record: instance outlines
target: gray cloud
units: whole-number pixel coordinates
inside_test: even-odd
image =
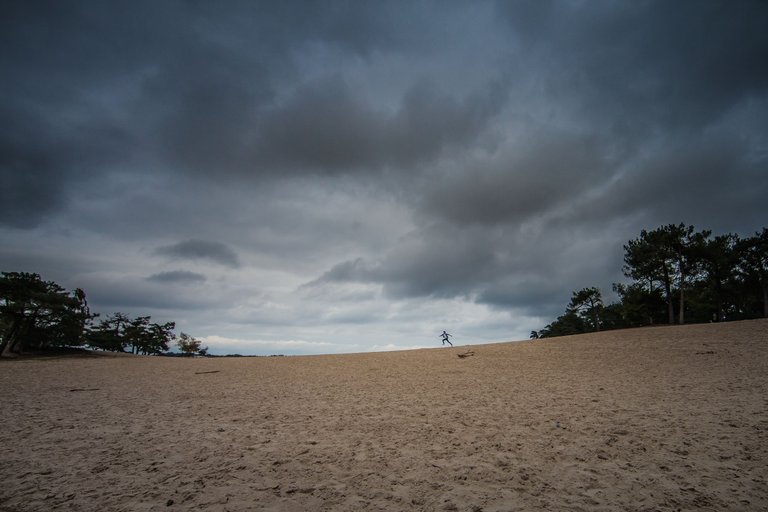
[[[127,163],[130,159],[125,152],[130,143],[129,136],[120,130],[93,120],[62,120],[59,127],[50,126],[50,122],[42,113],[25,111],[20,106],[0,104],[0,114],[12,129],[4,130],[0,136],[0,226],[4,225],[26,229],[35,227],[44,219],[64,207],[69,201],[72,184],[97,174],[100,166],[115,158],[124,158]]]
[[[319,278],[310,282],[303,284],[301,288],[308,288],[325,283],[344,282],[361,282],[370,281],[374,276],[375,272],[375,268],[367,264],[362,258],[358,258],[350,261],[344,261],[335,265],[330,269],[322,274]]]
[[[573,290],[595,285],[601,287],[606,294],[610,294],[611,284],[621,280],[621,244],[626,242],[611,235],[616,229],[610,222],[592,227],[577,227],[567,224],[525,228],[471,225],[458,228],[447,224],[434,225],[413,233],[380,259],[368,261],[360,258],[339,263],[305,286],[312,287],[335,283],[364,283],[380,285],[386,295],[392,298],[449,298],[458,297],[506,310],[514,309],[533,315],[553,314],[561,310]]]
[[[616,215],[623,213],[639,212],[648,217],[651,222],[662,224],[665,219],[678,219],[705,224],[719,230],[729,230],[742,222],[759,224],[768,212],[763,197],[768,191],[768,180],[763,170],[763,165],[748,161],[745,157],[747,150],[743,143],[728,135],[722,135],[716,138],[704,137],[694,141],[681,141],[673,147],[664,148],[627,171],[610,187],[606,188],[601,203],[604,214]]]
[[[160,247],[155,250],[156,254],[168,257],[173,259],[196,260],[202,260],[234,268],[240,267],[240,264],[237,255],[231,248],[222,243],[202,240],[190,239],[167,246]]]
[[[210,311],[219,305],[206,294],[179,294],[177,290],[167,286],[168,282],[149,281],[142,279],[136,279],[129,276],[108,276],[89,275],[79,278],[88,296],[89,303],[95,311],[105,315],[113,311],[120,311],[133,316],[142,315],[151,315],[155,321],[173,321],[177,317],[190,311]]]
[[[516,223],[550,210],[609,179],[616,166],[615,160],[602,142],[584,134],[556,133],[536,133],[491,158],[470,162],[462,173],[448,177],[425,191],[423,209],[428,216],[436,216],[457,224],[477,223],[481,224]]]
[[[443,95],[436,95],[433,87],[418,83],[406,92],[396,112],[391,113],[378,111],[356,96],[342,80],[336,79],[299,89],[285,104],[267,113],[260,132],[261,142],[257,153],[265,156],[267,165],[311,170],[316,169],[332,173],[363,168],[377,168],[385,165],[410,166],[435,157],[446,147],[454,149],[464,147],[473,142],[500,104],[501,95],[495,91],[495,83],[486,91],[459,100]]]
[[[319,278],[305,286],[334,282],[369,282],[383,284],[385,293],[394,298],[431,296],[440,297],[469,296],[473,290],[491,276],[497,264],[493,248],[484,243],[485,239],[478,233],[466,232],[462,233],[446,225],[411,234],[379,260],[367,261],[361,258],[342,262],[334,266]]]
[[[563,283],[539,274],[530,276],[512,276],[489,284],[481,290],[477,298],[478,302],[506,309],[515,308],[535,315],[555,317],[563,312],[565,296],[564,285],[572,283]],[[578,285],[572,288],[579,289]]]
[[[768,84],[768,71],[762,64],[768,56],[768,39],[763,28],[768,14],[768,7],[764,2],[750,1],[733,4],[716,1],[700,2],[695,1],[679,2],[673,7],[662,1],[580,5],[548,2],[517,3],[499,2],[500,12],[514,33],[540,63],[535,72],[558,78],[550,83],[553,94],[569,94],[568,100],[590,118],[610,117],[627,130],[695,128],[715,120],[728,108],[746,95],[759,94]]]
[[[8,129],[0,132],[0,265],[35,271],[85,289],[98,305],[175,312],[208,334],[243,338],[236,324],[266,339],[292,340],[291,329],[301,327],[307,340],[322,342],[354,325],[425,334],[432,325],[450,320],[478,326],[482,320],[504,325],[498,311],[509,312],[523,331],[542,327],[525,323],[558,313],[573,289],[621,280],[621,245],[644,228],[681,221],[703,228],[749,234],[761,228],[768,217],[768,66],[768,4],[759,1],[601,2],[225,2],[171,2],[18,2],[2,7],[0,73],[0,112]],[[167,290],[172,283],[204,287],[214,299],[197,302]],[[159,271],[156,256],[183,261],[191,270]],[[456,307],[447,318],[440,311],[449,303]]]
[[[206,279],[205,275],[189,271],[178,270],[174,271],[167,271],[154,274],[148,277],[147,280],[162,283],[168,283],[191,284],[204,282]]]

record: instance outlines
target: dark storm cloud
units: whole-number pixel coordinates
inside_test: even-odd
[[[393,298],[418,297],[432,296],[437,297],[469,296],[498,270],[499,261],[494,247],[490,246],[484,233],[461,230],[444,224],[426,229],[407,237],[380,260],[368,261],[360,258],[337,264],[315,281],[305,285],[310,286],[326,283],[369,282],[382,284],[387,295]]]
[[[150,314],[154,317],[153,310],[159,310],[164,317],[169,310],[177,312],[188,310],[194,311],[215,309],[221,303],[212,299],[210,294],[179,294],[177,289],[169,286],[167,282],[150,281],[139,279],[112,277],[107,276],[98,278],[88,277],[80,279],[88,295],[89,303],[94,310],[104,314],[110,311],[118,310],[130,315],[143,315]]]
[[[582,3],[550,2],[499,2],[500,12],[530,54],[541,61],[533,73],[549,78],[546,85],[553,99],[563,99],[592,112],[589,117],[596,120],[603,116],[614,117],[615,128],[622,130],[696,128],[717,118],[729,107],[750,95],[763,93],[768,82],[768,68],[763,64],[768,58],[768,35],[764,29],[768,16],[768,3],[757,1],[731,2],[709,1],[688,1],[678,2],[652,1],[648,2]]]
[[[604,287],[604,292],[610,292],[611,283],[621,279],[621,245],[626,240],[612,239],[610,223],[584,228],[566,224],[522,229],[514,226],[455,226],[443,223],[431,225],[413,233],[380,259],[370,261],[360,258],[339,263],[323,274],[320,278],[304,285],[308,287],[349,283],[372,283],[381,285],[385,294],[391,298],[445,298],[460,297],[505,310],[513,308],[528,314],[551,314],[560,310],[572,290],[595,285]]]
[[[168,257],[172,259],[195,260],[202,260],[234,268],[240,267],[240,264],[237,255],[230,247],[222,243],[202,240],[190,239],[156,249],[155,253],[159,255]]]
[[[478,224],[518,223],[547,211],[610,178],[612,158],[598,140],[590,136],[556,133],[534,133],[502,154],[488,161],[471,162],[464,172],[448,178],[425,191],[423,209],[429,216],[436,216],[457,224]]]
[[[0,176],[3,182],[4,200],[0,202],[0,222],[22,227],[33,227],[42,218],[59,210],[68,203],[72,192],[91,179],[103,175],[114,162],[130,164],[137,149],[131,126],[116,118],[116,106],[125,100],[119,96],[131,88],[121,89],[132,81],[147,62],[146,57],[163,45],[165,32],[157,29],[162,15],[160,8],[147,10],[141,6],[103,2],[9,2],[3,4],[0,19],[3,49],[0,55],[0,70],[5,78],[0,85],[0,110],[6,127],[0,141]]]
[[[189,271],[178,270],[176,271],[170,271],[162,272],[149,276],[146,280],[162,283],[167,283],[190,284],[205,282],[206,277],[201,274]]]
[[[542,84],[543,98],[558,105],[551,119],[540,117],[529,123],[525,135],[485,158],[466,160],[462,172],[448,175],[424,192],[418,208],[425,218],[468,227],[448,238],[460,248],[463,243],[484,244],[507,256],[505,264],[481,257],[472,263],[449,265],[439,273],[441,256],[430,251],[415,254],[391,274],[380,268],[378,275],[400,275],[398,289],[413,295],[440,295],[455,285],[477,292],[477,302],[552,311],[550,305],[563,300],[563,289],[578,289],[595,279],[605,286],[620,278],[620,246],[644,227],[683,221],[726,231],[748,231],[768,219],[768,182],[765,177],[767,120],[764,100],[768,86],[768,40],[764,26],[768,18],[766,4],[683,3],[672,7],[669,3],[585,4],[572,11],[570,3],[500,3],[520,44],[528,54],[516,57],[529,64],[533,82]],[[563,248],[555,258],[544,254],[558,248],[512,227],[534,225],[554,239],[560,234],[564,246],[580,247],[578,236],[591,241],[591,234],[605,228],[609,236],[590,257],[600,265],[590,265],[583,257],[569,261]],[[726,121],[734,113],[746,105],[763,113],[763,119],[747,127]],[[498,226],[510,238],[498,241],[491,233],[478,240],[475,226]],[[428,231],[418,234],[431,241]],[[578,234],[572,241],[566,232]],[[582,276],[572,275],[580,267]]]
[[[553,317],[562,312],[563,306],[564,286],[572,283],[563,283],[546,275],[539,274],[528,276],[512,277],[488,284],[481,291],[476,300],[480,303],[487,304],[506,309],[514,308],[526,314]],[[578,284],[573,288],[579,288]]]
[[[8,128],[0,132],[0,226],[4,225],[19,228],[32,228],[45,218],[65,205],[69,199],[65,190],[77,182],[97,173],[100,166],[114,158],[124,157],[128,162],[125,147],[130,144],[127,134],[111,126],[85,120],[61,121],[67,129],[63,131],[51,126],[51,119],[42,112],[23,111],[19,106],[0,104],[0,116]]]
[[[0,86],[0,108],[6,128],[0,140],[0,224],[29,229],[67,205],[74,190],[93,179],[105,179],[118,167],[130,165],[137,175],[158,168],[174,167],[173,172],[197,171],[207,174],[233,170],[259,172],[252,163],[265,160],[254,153],[257,147],[260,109],[272,101],[275,89],[295,80],[298,72],[293,61],[304,45],[318,41],[361,56],[392,40],[396,10],[384,5],[375,11],[357,2],[284,4],[272,2],[230,2],[214,7],[197,2],[31,2],[3,3],[0,19],[3,46],[0,69],[6,78]]]
[[[61,182],[52,171],[54,166],[45,156],[38,153],[31,153],[24,148],[8,144],[9,141],[0,141],[0,225],[18,228],[33,228],[50,213],[59,209],[64,201],[58,192]]]
[[[271,265],[274,290],[307,280],[305,297],[383,290],[385,298],[452,298],[536,314],[556,314],[573,289],[620,280],[621,245],[644,228],[681,221],[716,230],[752,233],[768,219],[768,30],[768,3],[747,1],[533,2],[192,2],[5,2],[0,9],[0,112],[6,128],[0,134],[0,226],[20,247],[3,259],[14,263],[46,245],[29,241],[61,232],[61,245],[85,232],[94,251],[109,243],[146,247],[160,240],[185,240],[159,248],[154,255],[187,262],[194,271],[157,272],[156,260],[124,273],[132,278],[95,281],[85,288],[106,304],[152,302],[154,308],[174,308],[169,283],[206,285],[203,267],[208,264],[265,277],[240,260]],[[284,321],[298,310],[265,299],[264,323]]]
[[[202,173],[228,171],[242,167],[246,158],[260,104],[269,100],[273,92],[266,76],[253,75],[253,71],[262,67],[261,63],[248,60],[237,61],[225,49],[203,47],[170,63],[148,78],[142,86],[142,111],[154,133],[154,141],[150,142],[150,149],[155,150],[159,156],[184,170],[191,169]]]
[[[754,162],[746,158],[749,147],[729,134],[722,134],[717,137],[702,137],[695,140],[681,140],[673,146],[660,149],[654,154],[637,162],[619,177],[612,186],[606,188],[599,202],[600,210],[579,212],[587,218],[599,215],[627,215],[634,212],[643,214],[649,221],[661,224],[673,219],[700,224],[721,231],[738,230],[741,226],[760,225],[768,218],[768,209],[765,198],[768,193],[768,176],[765,171],[765,162]]]
[[[445,297],[460,296],[467,297],[492,276],[498,262],[494,247],[488,244],[487,234],[473,231],[462,231],[446,225],[441,225],[428,228],[411,235],[384,257],[375,275],[384,285],[384,289],[390,296],[397,297],[428,296]]]
[[[299,90],[284,104],[268,112],[259,131],[261,139],[257,152],[272,166],[311,170],[318,169],[332,173],[390,165],[408,167],[436,156],[446,147],[461,149],[473,142],[490,117],[500,107],[502,97],[496,84],[489,85],[488,90],[458,100],[435,92],[435,88],[422,84],[415,85],[406,92],[396,112],[389,113],[378,111],[361,99],[339,78],[305,87]]]

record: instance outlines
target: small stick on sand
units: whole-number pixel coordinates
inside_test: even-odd
[[[216,370],[212,371],[209,371],[195,372],[196,375],[203,374],[218,373],[219,371],[220,370]]]

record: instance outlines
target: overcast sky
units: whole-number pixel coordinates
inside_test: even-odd
[[[768,224],[768,7],[765,1],[369,1],[97,1],[1,2],[0,15],[0,270],[35,272],[68,288],[83,287],[94,312],[152,316],[154,321],[177,321],[177,329],[203,339],[213,353],[308,354],[439,346],[439,333],[448,330],[457,344],[523,339],[561,314],[573,290],[598,285],[609,296],[612,282],[622,281],[622,245],[645,229],[681,222],[723,233],[752,234]]]

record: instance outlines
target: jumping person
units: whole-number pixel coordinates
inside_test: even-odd
[[[453,346],[449,339],[452,335],[451,335],[445,331],[443,331],[442,335],[441,333],[442,341],[442,345],[445,345],[446,341],[450,346]]]

